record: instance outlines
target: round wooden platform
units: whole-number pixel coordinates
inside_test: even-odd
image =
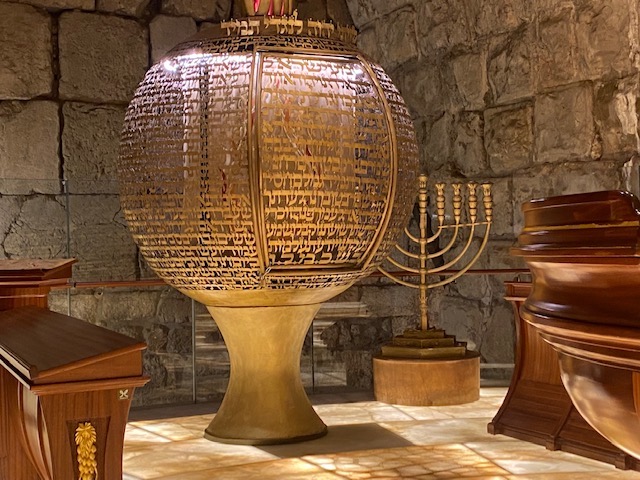
[[[377,401],[393,404],[416,406],[439,406],[469,403],[479,399],[480,379],[480,358],[479,353],[468,350],[464,358],[432,359],[425,360],[404,358],[374,357],[373,365],[374,394]]]

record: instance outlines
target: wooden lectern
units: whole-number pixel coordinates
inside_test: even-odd
[[[0,311],[7,310],[27,305],[38,306],[44,308],[48,308],[48,295],[52,287],[66,285],[68,280],[72,275],[72,266],[76,259],[53,259],[51,260],[0,260]]]
[[[66,282],[72,261],[9,261],[0,263],[0,340],[0,480],[122,480],[122,452],[125,428],[134,388],[146,384],[149,378],[142,376],[141,352],[147,347],[144,343],[83,321],[47,310],[46,294],[53,284]]]
[[[510,386],[504,401],[498,412],[488,425],[488,433],[493,434],[501,434],[544,446],[550,450],[561,450],[615,465],[617,468],[640,470],[640,461],[616,447],[588,424],[573,404],[562,382],[558,359],[553,347],[544,340],[533,326],[524,321],[520,313],[520,308],[531,291],[531,282],[506,282],[506,298],[513,305],[516,330],[515,366]]]
[[[490,425],[494,432],[545,440],[550,448],[581,448],[577,453],[596,458],[600,456],[622,468],[637,468],[640,461],[640,310],[637,305],[640,294],[640,201],[628,192],[605,191],[583,194],[560,196],[526,202],[523,206],[525,225],[511,254],[523,257],[532,273],[531,291],[521,292],[518,313],[519,328],[518,363],[509,392],[502,407]],[[596,436],[596,431],[623,452],[618,453]],[[560,378],[565,390],[561,391]]]

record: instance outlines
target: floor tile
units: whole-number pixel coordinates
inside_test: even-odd
[[[155,417],[153,411],[134,412],[125,434],[124,468],[123,480],[296,480],[395,479],[550,480],[640,480],[640,472],[623,472],[607,464],[564,452],[550,451],[541,446],[500,435],[488,435],[487,425],[499,408],[506,393],[506,388],[482,388],[479,401],[464,405],[439,407],[417,407],[390,405],[371,400],[370,395],[325,394],[313,397],[315,408],[329,427],[329,434],[319,439],[295,444],[257,447],[221,444],[203,439],[203,431],[214,417],[213,406],[182,406],[173,410],[165,407]]]

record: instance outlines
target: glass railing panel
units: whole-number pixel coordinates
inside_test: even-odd
[[[197,372],[195,385],[196,399],[198,403],[212,401],[216,402],[221,401],[227,388],[230,371],[229,356],[222,336],[213,318],[203,306],[196,303],[195,314],[195,335],[196,363],[195,367]]]
[[[192,301],[169,286],[156,286],[140,288],[74,288],[69,290],[59,289],[49,294],[50,309],[66,314],[68,302],[70,315],[147,343],[147,348],[143,354],[143,374],[150,376],[150,382],[145,386],[136,390],[133,406],[143,406],[192,403],[194,386],[192,344]]]

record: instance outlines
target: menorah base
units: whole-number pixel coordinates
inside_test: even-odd
[[[480,356],[478,352],[468,351],[462,358],[419,359],[397,358],[379,356],[373,358],[373,365],[374,393],[376,400],[386,403],[413,406],[440,406],[470,403],[479,399],[480,381]]]

